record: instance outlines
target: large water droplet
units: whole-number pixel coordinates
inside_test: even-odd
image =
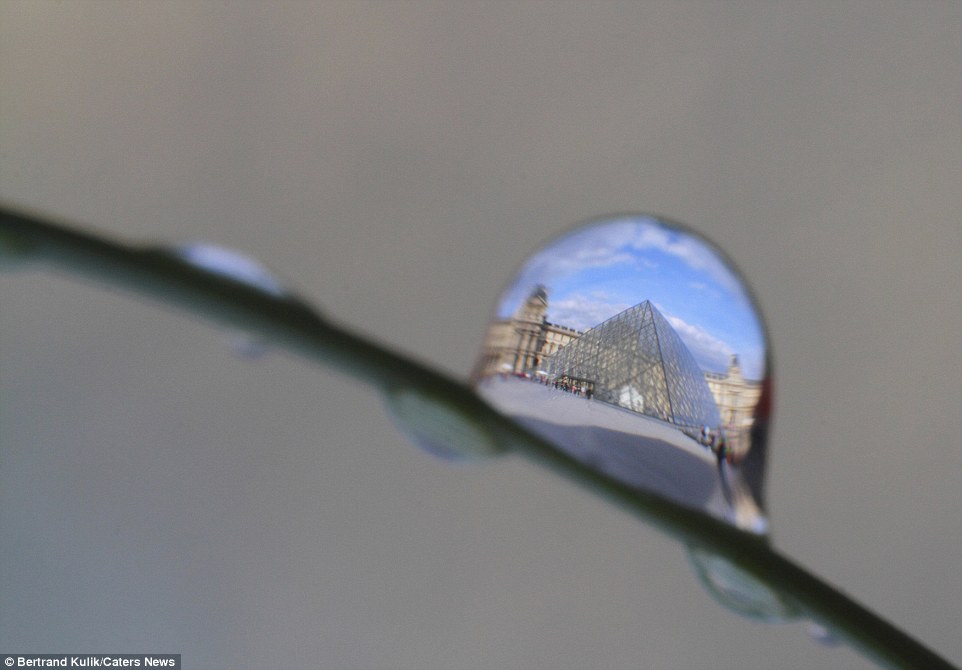
[[[746,285],[728,260],[709,241],[680,226],[652,216],[617,216],[593,221],[554,240],[527,260],[499,300],[473,374],[475,389],[491,404],[590,467],[626,484],[659,494],[712,515],[751,533],[764,534],[769,530],[762,495],[770,390],[767,346],[763,324]]]

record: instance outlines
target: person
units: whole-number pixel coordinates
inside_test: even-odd
[[[715,453],[718,463],[719,468],[721,468],[722,464],[727,461],[728,449],[723,431],[719,430],[714,437],[713,450]]]

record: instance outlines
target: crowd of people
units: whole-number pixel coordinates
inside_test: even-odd
[[[501,379],[506,379],[510,376],[528,380],[546,386],[589,399],[593,396],[593,391],[589,385],[582,383],[580,384],[565,377],[557,378],[552,380],[547,374],[537,374],[533,375],[529,373],[519,372],[508,373],[503,371],[500,375]]]
[[[592,389],[586,385],[580,385],[564,380],[555,379],[549,383],[546,377],[546,384],[550,383],[554,388],[559,390],[589,399],[592,397]]]

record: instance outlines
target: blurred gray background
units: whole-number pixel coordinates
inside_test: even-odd
[[[955,661],[962,662],[962,451],[959,446],[962,360],[962,5],[956,2],[333,3],[9,2],[0,3],[0,196],[133,241],[212,241],[247,251],[282,273],[332,317],[463,378],[468,373],[497,294],[521,260],[551,236],[588,217],[625,209],[657,212],[690,223],[725,248],[752,281],[766,314],[776,357],[776,419],[769,483],[776,545]],[[851,650],[815,645],[801,624],[768,626],[741,619],[717,606],[695,580],[680,545],[518,458],[456,468],[421,453],[394,429],[375,393],[349,379],[280,353],[252,362],[232,357],[223,335],[192,318],[39,269],[0,275],[0,652],[182,652],[185,667],[465,668],[867,668]]]

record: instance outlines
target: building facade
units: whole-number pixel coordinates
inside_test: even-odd
[[[737,355],[732,355],[727,371],[723,373],[705,372],[705,378],[718,406],[723,424],[727,431],[732,448],[737,452],[743,445],[747,446],[747,436],[754,421],[755,411],[761,392],[761,382],[746,380],[743,376]]]
[[[489,327],[482,348],[482,353],[472,375],[476,379],[497,374],[516,374],[537,375],[546,358],[582,335],[581,331],[548,322],[546,318],[548,302],[547,290],[539,284],[510,319],[493,322]]]

